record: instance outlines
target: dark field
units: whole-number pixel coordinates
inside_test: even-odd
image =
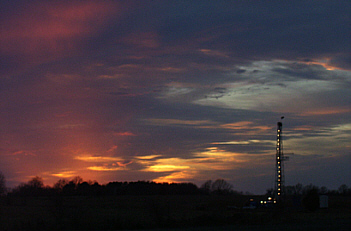
[[[329,209],[320,209],[314,212],[307,211],[301,207],[293,206],[282,209],[269,209],[265,208],[251,209],[241,209],[251,197],[258,201],[266,197],[234,195],[193,195],[135,196],[125,195],[127,196],[75,197],[71,196],[45,197],[15,197],[1,198],[0,216],[0,230],[93,230],[146,230],[150,229],[159,230],[203,230],[207,231],[218,230],[331,230],[349,230],[351,223],[351,204],[350,197],[342,196],[329,196]]]

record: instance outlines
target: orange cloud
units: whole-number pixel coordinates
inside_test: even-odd
[[[263,154],[257,155],[242,153],[236,153],[224,150],[217,147],[210,147],[200,152],[194,153],[195,158],[184,159],[180,158],[162,158],[154,160],[150,158],[138,158],[137,163],[146,166],[143,171],[161,173],[163,175],[152,180],[156,182],[181,182],[190,179],[199,178],[202,173],[210,174],[216,171],[230,170],[249,167],[251,168],[257,165],[265,164],[268,155],[270,159],[271,153],[264,155]],[[254,140],[249,141],[254,143],[260,141]]]
[[[149,160],[154,159],[161,156],[162,155],[148,155],[146,156],[140,156],[134,157],[141,160]]]
[[[224,52],[215,50],[205,49],[200,49],[199,51],[204,54],[207,55],[211,56],[215,56],[229,58],[229,56]]]
[[[118,146],[117,145],[113,145],[107,152],[112,152],[118,148]]]
[[[93,166],[86,168],[93,171],[115,171],[124,170],[123,168],[119,167],[103,166]]]
[[[21,150],[19,151],[13,152],[11,155],[15,156],[18,155],[33,156],[38,156],[32,152],[23,150]]]
[[[57,173],[53,173],[50,175],[57,177],[69,178],[72,177],[76,176],[77,173],[74,171],[64,171]]]
[[[220,129],[221,128],[232,130],[236,130],[235,131],[237,135],[240,134],[251,135],[261,133],[271,129],[271,127],[267,126],[255,126],[254,127],[253,122],[247,121],[239,121],[241,122],[231,123],[220,125]],[[245,132],[242,132],[243,131]]]
[[[332,58],[326,58],[322,59],[316,60],[304,62],[299,61],[301,62],[299,63],[303,63],[309,65],[318,65],[322,66],[326,69],[328,70],[343,69],[341,68],[340,68],[330,65],[330,62]]]
[[[137,161],[142,164],[148,165],[146,169],[143,171],[154,172],[162,172],[179,171],[190,168],[191,167],[187,164],[187,160],[179,158],[166,158],[162,159],[163,158],[152,161]]]
[[[170,183],[179,183],[183,181],[189,181],[187,180],[195,177],[196,172],[190,171],[183,171],[179,172],[174,172],[166,176],[159,177],[155,179],[153,179],[154,182],[159,183],[165,183],[163,182]]]
[[[122,159],[118,157],[99,156],[79,156],[75,157],[75,159],[80,160],[87,162],[111,162],[122,161]]]
[[[301,126],[293,128],[292,130],[301,131],[310,131],[316,128],[312,127],[314,126],[308,125],[303,125],[305,126]]]
[[[116,136],[136,136],[134,133],[130,132],[126,131],[128,132],[118,132],[112,133]]]
[[[217,147],[210,147],[205,150],[205,151],[198,153],[197,154],[198,157],[207,158],[205,159],[209,158],[223,163],[221,165],[223,166],[228,163],[235,163],[242,162],[246,162],[248,161],[243,154],[230,152],[220,149]]]
[[[144,171],[156,172],[160,172],[177,171],[182,170],[190,168],[189,166],[180,166],[174,165],[168,164],[170,165],[165,165],[159,164],[161,165],[155,165],[151,166]]]
[[[147,167],[142,171],[151,172],[157,172],[168,173],[168,177],[159,178],[158,180],[163,181],[169,181],[172,177],[175,172],[178,177],[180,173],[187,175],[186,173],[193,172],[205,171],[220,170],[226,170],[235,168],[239,166],[248,162],[248,160],[245,154],[235,153],[223,150],[216,147],[210,147],[203,151],[204,152],[195,153],[196,158],[185,159],[179,158],[163,158],[155,160],[138,160],[137,162]]]
[[[238,130],[246,129],[250,128],[250,125],[254,123],[250,121],[240,121],[240,122],[225,124],[220,127],[222,127],[227,129]]]
[[[116,162],[118,166],[122,167],[126,167],[128,165],[133,163],[133,161],[130,161],[126,163],[120,162]]]
[[[349,107],[337,107],[333,108],[326,108],[316,109],[309,111],[303,112],[299,115],[304,116],[308,116],[321,115],[325,115],[338,114],[351,112],[351,108]]]

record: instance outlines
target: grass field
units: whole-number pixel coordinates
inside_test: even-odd
[[[263,209],[245,210],[241,209],[251,197],[247,196],[233,195],[211,196],[205,195],[177,196],[166,195],[162,196],[129,196],[83,197],[39,197],[25,198],[21,197],[1,198],[0,216],[0,230],[12,231],[29,230],[147,230],[151,229],[158,230],[211,230],[348,230],[351,224],[350,197],[333,196],[329,198],[329,208],[310,212],[303,209],[290,207],[283,209]],[[260,201],[262,197],[254,196],[254,199]]]

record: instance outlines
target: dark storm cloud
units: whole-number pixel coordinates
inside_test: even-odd
[[[201,1],[201,6],[197,6],[197,2],[187,3],[187,10],[174,10],[179,4],[162,3],[163,7],[154,7],[165,11],[158,13],[167,15],[168,20],[161,16],[159,21],[151,23],[167,25],[159,30],[166,42],[172,44],[172,38],[176,41],[184,38],[186,43],[190,37],[194,46],[208,46],[219,49],[225,49],[245,57],[250,56],[271,56],[283,58],[293,57],[297,55],[307,58],[312,58],[316,56],[326,56],[335,52],[345,53],[345,45],[349,50],[350,35],[350,26],[347,22],[349,16],[346,9],[350,9],[350,2],[342,1],[337,3],[325,1],[321,2],[314,2],[296,1],[288,3],[266,1],[262,2],[239,1],[233,2],[211,2]],[[196,11],[191,10],[195,7]]]

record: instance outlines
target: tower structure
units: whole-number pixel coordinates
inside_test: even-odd
[[[278,122],[277,125],[277,133],[276,152],[276,164],[275,183],[275,189],[274,194],[275,192],[275,198],[277,201],[281,201],[284,195],[284,165],[283,163],[285,159],[283,152],[283,146],[282,127],[282,122]],[[282,119],[284,118],[283,116]]]

